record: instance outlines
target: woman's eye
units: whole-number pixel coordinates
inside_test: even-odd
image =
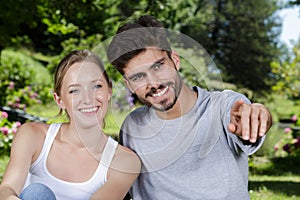
[[[79,90],[77,89],[73,89],[69,91],[69,94],[74,94],[79,93]]]

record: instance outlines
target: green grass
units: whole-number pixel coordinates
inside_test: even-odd
[[[252,200],[268,199],[283,200],[296,199],[300,200],[300,167],[299,169],[300,161],[300,157],[271,158],[263,157],[251,157],[250,161],[249,192]]]
[[[249,180],[249,193],[252,200],[282,200],[295,199],[300,200],[300,175],[297,175],[291,174],[289,175],[279,175],[281,176],[273,175],[250,175]]]

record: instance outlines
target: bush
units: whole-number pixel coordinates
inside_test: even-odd
[[[17,128],[22,124],[19,122],[12,122],[8,121],[8,115],[6,112],[2,111],[0,111],[0,156],[9,156],[13,138],[17,131]]]
[[[52,101],[51,88],[51,76],[47,69],[40,63],[28,56],[23,53],[7,49],[2,51],[1,55],[0,80],[0,88],[2,92],[0,99],[0,105],[7,105],[11,107],[16,108],[25,109],[26,107],[36,103],[44,103],[49,102],[50,98]]]
[[[274,147],[275,155],[275,156],[279,157],[292,156],[300,156],[300,136],[299,131],[300,131],[299,127],[300,123],[299,117],[297,115],[293,115],[291,120],[294,122],[292,126],[284,129],[284,134],[280,141],[278,141]]]

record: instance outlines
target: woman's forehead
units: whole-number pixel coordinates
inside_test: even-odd
[[[79,81],[93,79],[97,78],[99,79],[103,79],[103,71],[100,67],[100,66],[95,63],[91,62],[83,62],[79,63],[75,63],[71,66],[70,67],[66,73],[64,79],[67,80],[73,80],[73,81],[77,80]]]

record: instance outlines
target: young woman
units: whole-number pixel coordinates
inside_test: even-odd
[[[26,123],[20,127],[14,139],[11,151],[11,157],[0,187],[0,199],[56,199],[69,200],[102,199],[122,199],[140,173],[140,161],[136,154],[125,147],[121,146],[102,131],[104,120],[112,93],[111,84],[101,62],[97,56],[88,50],[72,51],[58,65],[55,75],[54,84],[54,98],[60,109],[60,114],[65,111],[69,119],[69,123],[47,124],[34,122]]]

